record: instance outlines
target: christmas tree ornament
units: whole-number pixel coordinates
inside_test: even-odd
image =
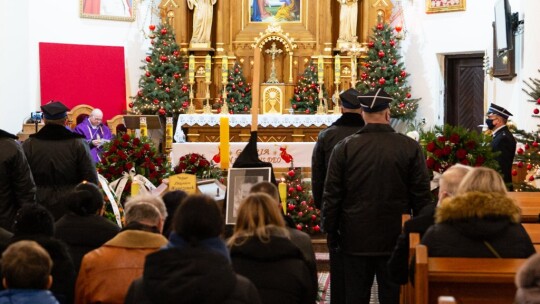
[[[385,78],[383,78],[381,77],[378,81],[380,85],[384,85],[386,82]]]
[[[146,59],[147,62],[151,62],[152,60],[150,56],[147,56]]]
[[[150,77],[151,75],[151,73],[147,71],[145,74],[146,77]]]
[[[378,23],[376,27],[378,30],[382,30],[384,27],[382,26],[384,25],[380,23],[379,24]]]
[[[167,29],[166,28],[162,28],[161,32],[160,30],[161,35],[163,35],[167,34]]]
[[[534,114],[538,114],[540,112],[538,108],[535,108],[533,111]]]

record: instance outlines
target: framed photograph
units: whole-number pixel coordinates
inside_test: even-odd
[[[271,172],[271,168],[230,168],[228,172],[227,189],[227,203],[225,220],[226,224],[234,224],[236,223],[239,206],[243,199],[248,196],[251,188],[256,183],[264,181],[270,181]]]
[[[278,22],[297,22],[301,21],[301,0],[248,0],[249,6],[249,17],[250,22],[265,22],[269,23]]]
[[[466,10],[466,0],[426,0],[426,13],[437,13],[457,11],[462,11]]]
[[[134,0],[80,0],[80,16],[83,18],[102,19],[106,20],[129,21],[135,21],[136,1]]]

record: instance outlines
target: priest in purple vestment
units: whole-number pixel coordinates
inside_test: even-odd
[[[100,155],[102,151],[103,144],[107,142],[112,138],[112,134],[109,128],[102,123],[103,115],[102,111],[96,108],[91,113],[89,117],[75,127],[73,131],[74,132],[85,136],[86,140],[89,145],[91,154],[94,162],[100,162]]]

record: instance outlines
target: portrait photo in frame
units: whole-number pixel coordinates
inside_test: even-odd
[[[122,21],[126,21],[131,22],[135,20],[136,4],[136,0],[80,0],[80,17],[85,18],[98,19]]]
[[[270,181],[271,175],[271,168],[267,167],[268,168],[230,168],[228,172],[227,187],[227,202],[225,219],[225,223],[233,225],[236,223],[239,206],[243,199],[249,195],[251,187],[257,183],[264,181]]]
[[[462,11],[466,10],[466,0],[426,0],[426,13],[438,13],[447,12]]]

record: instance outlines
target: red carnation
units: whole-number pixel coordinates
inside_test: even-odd
[[[427,166],[429,169],[433,169],[434,163],[435,165],[435,160],[433,158],[429,157],[430,158],[427,158],[426,162]]]
[[[128,171],[132,169],[133,168],[133,164],[132,163],[128,163],[125,165],[125,169]]]
[[[441,158],[443,155],[443,150],[439,149],[437,149],[433,152],[434,154],[437,158]]]
[[[147,151],[150,151],[150,145],[147,143],[143,145],[143,149]]]
[[[126,142],[130,140],[130,135],[126,134],[125,133],[122,137],[122,140]]]
[[[482,166],[484,164],[485,160],[485,159],[482,155],[478,155],[476,159],[475,167],[476,166]]]
[[[437,162],[436,162],[433,167],[433,171],[440,172],[441,172],[441,164]]]
[[[435,150],[436,146],[434,142],[431,142],[427,144],[426,149],[429,152],[433,152]]]
[[[138,146],[140,143],[140,139],[138,138],[134,138],[133,140],[133,144],[134,146]]]
[[[461,160],[460,163],[464,165],[469,165],[469,161],[465,158],[466,159]]]
[[[437,140],[440,142],[445,142],[446,141],[446,137],[444,136],[441,136],[437,137]]]
[[[451,155],[450,154],[452,150],[453,149],[449,146],[445,146],[443,149],[443,154],[447,156],[447,155]]]
[[[458,144],[460,140],[460,136],[459,135],[454,133],[450,136],[449,140],[451,143]]]
[[[456,157],[461,160],[465,158],[467,154],[467,151],[464,149],[458,149],[456,152]]]
[[[128,147],[128,142],[124,142],[120,145],[124,148]]]
[[[471,150],[475,148],[476,147],[476,143],[472,140],[471,140],[469,141],[468,141],[465,145],[468,150]]]

